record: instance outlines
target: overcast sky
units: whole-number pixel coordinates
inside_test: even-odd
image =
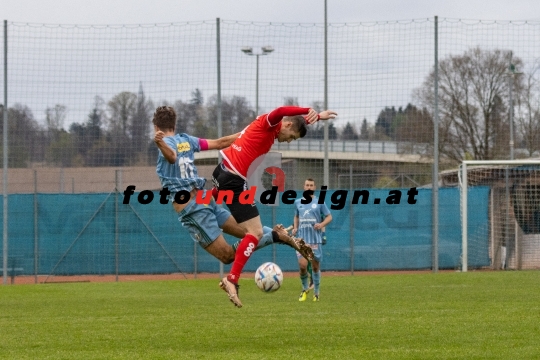
[[[17,22],[68,24],[131,24],[177,22],[214,19],[218,17],[227,20],[309,23],[324,22],[324,0],[137,0],[2,0],[0,8],[1,19]],[[328,22],[350,23],[407,19],[430,18],[436,15],[440,17],[451,18],[491,20],[540,20],[540,0],[448,0],[328,0]]]
[[[29,105],[39,122],[43,120],[45,108],[60,103],[68,107],[67,123],[84,121],[96,94],[107,100],[120,91],[136,91],[142,83],[146,94],[157,103],[161,101],[187,100],[194,87],[201,89],[206,99],[215,93],[215,17],[231,21],[222,25],[222,58],[223,96],[242,95],[254,104],[254,62],[239,51],[242,46],[273,45],[277,50],[262,64],[261,79],[260,110],[267,111],[280,104],[285,96],[294,96],[304,107],[322,98],[322,26],[258,26],[262,23],[319,24],[324,23],[324,0],[64,0],[0,0],[0,18],[16,23],[97,25],[108,24],[164,24],[194,22],[180,31],[178,26],[103,28],[32,26],[23,25],[11,27],[11,73],[10,102]],[[433,64],[433,17],[453,19],[488,20],[478,25],[465,25],[466,22],[440,21],[440,58],[452,53],[458,54],[473,46],[481,45],[490,48],[511,49],[529,65],[540,56],[538,48],[540,17],[540,0],[416,0],[328,0],[328,21],[332,24],[357,24],[353,26],[333,26],[329,32],[330,54],[329,105],[334,110],[339,110],[338,127],[351,120],[357,125],[364,118],[373,123],[384,106],[404,106],[411,101],[412,91],[420,85]],[[160,44],[162,51],[172,51],[149,61],[152,44]],[[518,22],[501,26],[490,20]],[[317,56],[307,57],[311,45]],[[525,26],[519,21],[534,21]],[[81,46],[89,51],[82,54]],[[137,49],[138,57],[130,49]],[[37,81],[44,76],[49,80]],[[392,22],[412,19],[416,21]]]

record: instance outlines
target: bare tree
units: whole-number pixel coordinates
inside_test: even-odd
[[[70,134],[72,134],[77,153],[83,158],[86,164],[91,164],[93,161],[86,156],[92,148],[97,145],[102,136],[102,131],[101,126],[105,116],[105,112],[103,108],[104,104],[104,100],[99,96],[94,96],[94,103],[85,123],[72,123],[69,129]]]
[[[517,99],[516,114],[515,119],[518,133],[520,136],[523,145],[527,150],[529,156],[533,156],[535,152],[540,150],[540,80],[539,82],[537,71],[540,65],[538,60],[530,72],[523,74],[524,78],[523,90]]]
[[[298,98],[297,97],[287,96],[289,97],[284,97],[284,101],[283,105],[286,106],[299,106]]]
[[[154,106],[151,100],[147,99],[143,90],[142,83],[140,85],[134,112],[130,123],[131,149],[132,157],[139,157],[139,159],[133,160],[137,163],[143,164],[148,161],[147,157],[148,151],[147,151],[150,144],[150,136],[152,112]]]
[[[67,109],[65,105],[60,104],[56,104],[53,108],[47,107],[45,111],[46,118],[45,119],[46,125],[48,132],[49,137],[51,141],[55,141],[59,139],[58,138],[60,131],[63,130],[63,125],[66,117]]]
[[[53,164],[58,166],[67,167],[77,165],[81,165],[76,162],[77,157],[77,153],[73,138],[70,133],[66,132],[64,129],[60,129],[56,135],[56,139],[52,141],[46,151],[45,158],[48,163]]]
[[[96,163],[101,163],[110,166],[122,166],[134,163],[137,159],[132,156],[130,135],[131,126],[136,109],[137,99],[137,95],[131,92],[125,91],[115,95],[107,104],[107,109],[108,115],[107,122],[107,137],[96,144],[96,148],[92,150],[90,156],[95,156],[101,159]]]
[[[440,121],[439,133],[441,154],[460,162],[465,157],[476,159],[492,159],[508,156],[508,91],[507,70],[511,52],[499,50],[484,50],[477,47],[468,50],[462,55],[454,55],[446,58],[439,63],[439,99]],[[434,73],[432,72],[425,80],[422,86],[415,91],[415,96],[423,107],[433,110],[434,100],[433,93]],[[522,88],[518,77],[514,77],[514,88],[516,93],[520,92]],[[519,68],[522,64],[521,59],[515,57],[511,60]]]
[[[251,107],[245,97],[238,96],[222,97],[222,119],[223,135],[227,135],[241,131],[246,126],[255,119],[255,111]],[[213,127],[217,127],[217,98],[215,95],[209,98],[207,106],[209,124]]]
[[[192,105],[184,102],[181,100],[176,100],[172,106],[173,106],[175,110],[177,115],[176,132],[179,133],[183,133],[187,132],[190,127],[195,121],[197,117]]]
[[[322,101],[315,101],[311,103],[311,108],[312,108],[318,113],[322,112],[323,111],[327,109],[324,109],[324,102]]]
[[[137,99],[137,94],[125,91],[114,96],[107,104],[109,114],[108,123],[108,131],[116,136],[121,135],[127,136],[129,129],[131,120],[136,109]]]
[[[43,161],[45,149],[48,145],[48,140],[44,131],[35,119],[31,110],[28,106],[16,103],[8,109],[8,136],[9,140],[8,144],[10,150],[8,154],[9,157],[8,162],[9,167],[26,167],[30,162]],[[6,110],[2,105],[0,115]],[[3,128],[0,126],[0,136],[3,132]],[[0,164],[2,164],[3,158],[1,158]]]
[[[208,116],[206,107],[204,105],[204,100],[202,92],[198,89],[196,89],[191,93],[192,97],[187,107],[188,114],[191,119],[188,128],[191,134],[198,137],[215,138],[217,135],[217,131],[216,126],[211,126],[208,121]]]
[[[197,89],[191,92],[191,98],[189,102],[185,102],[180,99],[175,101],[173,105],[177,115],[176,132],[181,133],[187,132],[195,136],[211,138],[215,137],[217,133],[216,125],[210,126],[208,122],[208,116],[206,107],[204,105],[204,98],[201,90]],[[168,104],[166,101],[164,105]]]

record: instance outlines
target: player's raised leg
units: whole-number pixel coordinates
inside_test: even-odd
[[[231,245],[226,242],[221,232],[220,224],[225,222],[225,217],[231,215],[227,212],[223,212],[213,202],[207,206],[196,204],[192,204],[188,211],[182,210],[179,214],[179,218],[182,224],[189,232],[191,237],[195,241],[208,252],[222,262],[226,264],[233,262],[235,258],[235,253]],[[228,295],[230,301],[237,307],[243,307],[238,295],[238,287],[234,284],[222,283],[219,285]]]
[[[306,260],[311,261],[314,255],[312,249],[308,246],[306,244],[303,239],[294,237],[289,235],[288,230],[292,228],[290,227],[286,229],[281,225],[277,225],[272,229],[278,234],[279,240],[277,243],[284,244],[288,245],[294,249],[303,256]]]
[[[260,220],[260,216],[257,216],[238,224],[246,230],[246,234],[237,247],[234,261],[227,279],[229,281],[237,284],[241,273],[245,265],[254,251],[263,235],[263,228]]]
[[[271,228],[263,225],[263,235],[259,241],[258,245],[256,246],[255,251],[259,250],[267,246],[280,241],[278,233]],[[235,217],[230,216],[225,223],[221,226],[224,232],[228,234],[236,237],[242,239],[245,237],[246,233],[245,229],[239,226],[234,218]],[[237,242],[232,245],[235,252],[242,240],[238,240]]]

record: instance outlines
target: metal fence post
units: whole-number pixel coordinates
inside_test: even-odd
[[[276,263],[277,252],[276,245],[274,242],[272,245],[272,248],[273,262]],[[276,207],[274,206],[272,206],[272,224],[276,224]]]
[[[38,281],[39,255],[39,251],[38,220],[38,206],[37,183],[37,170],[34,170],[34,281],[37,285]]]
[[[354,275],[354,214],[352,200],[349,208],[350,226],[349,230],[350,234],[350,252],[351,250],[350,257],[351,255],[350,262],[350,267],[351,275]],[[353,175],[352,162],[349,166],[349,188],[351,196],[352,196],[353,184]]]
[[[59,173],[60,180],[59,189],[59,193],[64,193],[65,191],[65,184],[64,173],[64,169],[62,166],[60,169],[60,175]]]
[[[197,247],[197,243],[195,242],[193,242],[193,254],[194,264],[193,271],[194,279],[197,279],[198,265]],[[222,264],[221,261],[220,264]]]
[[[216,18],[216,54],[217,76],[217,134],[218,138],[222,137],[222,109],[221,86],[221,57],[220,34],[220,18]],[[223,263],[219,260],[219,270],[220,278],[223,278],[224,274],[224,267]],[[221,161],[221,155],[222,154],[218,153],[218,163],[222,162]]]
[[[432,270],[434,273],[438,272],[439,265],[438,262],[438,233],[439,235],[438,224],[439,207],[438,200],[438,161],[439,155],[438,118],[439,114],[438,113],[438,17],[435,15],[434,30],[434,41],[435,45],[434,48],[434,120],[433,118],[434,131],[433,168],[432,183]]]
[[[328,38],[327,7],[327,0],[325,0],[324,3],[324,106],[325,110],[328,109],[328,46],[327,42]],[[324,181],[323,185],[330,186],[329,181],[329,165],[328,146],[329,134],[328,123],[326,120],[324,123],[324,150],[323,171],[323,175]]]
[[[118,282],[119,280],[119,216],[118,199],[119,189],[121,189],[121,185],[122,181],[121,177],[122,173],[122,170],[115,170],[115,281]]]

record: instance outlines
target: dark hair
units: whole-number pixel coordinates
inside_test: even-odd
[[[299,133],[299,137],[302,138],[306,135],[307,131],[307,128],[304,117],[301,115],[298,115],[294,116],[286,117],[285,121],[289,121],[292,122],[292,130]]]
[[[156,109],[154,114],[152,122],[161,130],[170,130],[174,131],[176,124],[176,113],[173,107],[167,106],[161,106]]]
[[[304,181],[308,181],[313,182],[315,183],[314,179],[310,178],[308,178]]]

